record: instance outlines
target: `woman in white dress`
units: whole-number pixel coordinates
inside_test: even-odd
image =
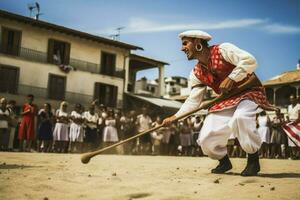
[[[114,118],[114,114],[113,110],[109,110],[108,112],[108,116],[105,120],[105,126],[103,132],[103,139],[104,145],[105,147],[110,145],[114,143],[119,141],[118,134],[116,127],[116,119]]]
[[[83,147],[84,130],[83,127],[84,117],[82,113],[82,105],[80,104],[76,104],[75,106],[75,110],[71,112],[70,119],[71,117],[70,132],[70,151],[73,152],[75,151],[75,147],[77,152],[78,151],[81,152]]]
[[[261,155],[264,159],[265,158],[269,157],[269,146],[271,137],[270,132],[269,123],[270,125],[270,120],[265,111],[264,111],[260,113],[257,118],[258,130],[258,134],[259,134],[262,141],[263,142],[261,148]]]
[[[69,135],[69,114],[67,113],[67,109],[68,103],[64,101],[60,104],[60,110],[59,108],[56,112],[56,122],[55,127],[53,133],[53,138],[55,146],[55,151],[60,153],[65,152],[67,152],[68,147]]]

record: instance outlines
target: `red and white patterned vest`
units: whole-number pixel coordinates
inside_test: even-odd
[[[221,54],[219,50],[219,45],[215,45],[210,47],[210,57],[208,66],[204,66],[199,63],[194,67],[193,71],[195,75],[203,84],[208,86],[212,88],[217,94],[221,94],[220,88],[220,84],[226,79],[236,66],[226,61]],[[217,111],[236,106],[241,100],[248,99],[253,101],[262,107],[269,107],[270,105],[267,100],[265,93],[264,87],[254,87],[240,94],[226,99],[220,102],[213,105],[209,110],[211,112]],[[236,83],[235,87],[247,81],[248,77]]]

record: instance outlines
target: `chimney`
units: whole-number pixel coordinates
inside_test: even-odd
[[[300,60],[299,58],[297,66],[297,70],[300,70]]]

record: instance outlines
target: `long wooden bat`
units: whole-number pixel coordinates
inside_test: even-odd
[[[225,95],[221,95],[212,100],[203,102],[200,106],[200,107],[185,114],[176,118],[174,121],[178,121],[179,120],[187,117],[203,109],[207,109],[208,108],[214,104],[232,96],[234,96],[243,92],[250,88],[255,87],[262,86],[261,82],[259,80],[254,73],[253,73],[246,82],[242,84],[236,89]],[[86,153],[82,155],[81,160],[82,163],[87,164],[90,160],[91,158],[104,152],[127,142],[135,139],[141,136],[152,132],[163,127],[165,125],[163,124],[157,126],[128,138],[119,142],[104,148],[91,152]],[[269,110],[273,110],[275,108],[270,107]]]

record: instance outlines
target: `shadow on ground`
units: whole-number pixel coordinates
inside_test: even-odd
[[[272,178],[300,178],[300,173],[297,173],[291,172],[289,173],[259,173],[257,177]],[[224,175],[227,175],[240,176],[240,173],[233,172],[229,172]]]
[[[0,165],[0,170],[3,169],[22,169],[29,168],[33,168],[42,167],[40,166],[36,166],[24,165],[10,164],[6,164],[4,163]]]

